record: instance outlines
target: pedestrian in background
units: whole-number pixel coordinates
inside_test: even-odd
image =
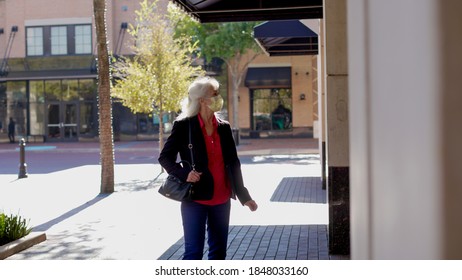
[[[251,211],[255,211],[258,206],[244,186],[240,163],[229,123],[219,118],[216,113],[222,110],[223,99],[219,94],[219,82],[211,77],[199,77],[189,86],[187,98],[184,103],[183,111],[174,123],[171,133],[159,157],[159,162],[167,172],[185,181],[194,183],[194,196],[192,202],[181,202],[181,212],[183,224],[185,247],[185,253],[183,259],[189,260],[194,259],[198,260],[202,259],[205,240],[205,234],[207,229],[209,250],[208,259],[214,260],[226,258],[226,254],[230,213],[230,198],[238,198],[242,205],[248,206]],[[192,147],[195,166],[195,170],[191,170],[187,165],[183,167],[176,162],[178,153],[181,159],[191,163],[191,156],[188,148],[189,140],[189,128],[191,128]]]
[[[15,143],[15,123],[12,117],[9,118],[8,131],[8,135],[10,143]]]

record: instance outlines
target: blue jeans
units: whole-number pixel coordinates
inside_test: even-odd
[[[181,207],[185,244],[184,260],[201,260],[203,256],[206,229],[207,229],[209,250],[208,257],[209,260],[224,260],[226,257],[227,242],[229,225],[230,209],[230,201],[223,204],[214,206],[203,205],[195,202],[182,202]]]

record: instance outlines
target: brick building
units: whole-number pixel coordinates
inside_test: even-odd
[[[10,116],[16,123],[16,137],[24,137],[29,141],[74,141],[95,140],[98,135],[98,116],[97,107],[94,18],[91,0],[73,1],[51,0],[0,0],[0,141],[7,141],[7,126]],[[317,119],[316,79],[318,75],[312,75],[316,70],[316,56],[280,57],[271,57],[262,54],[250,66],[249,71],[239,90],[239,124],[242,136],[261,137],[313,136],[313,125]],[[140,1],[130,0],[108,0],[107,20],[108,26],[109,50],[115,55],[127,55],[131,53],[130,46],[133,42],[127,32],[128,25],[134,21],[134,12],[138,7]],[[114,102],[114,129],[117,139],[129,140],[142,139],[156,139],[159,127],[159,118],[141,114],[133,114],[118,102]],[[227,88],[227,70],[215,72],[223,88]],[[282,80],[272,75],[279,72],[287,76]],[[278,105],[284,105],[285,113],[277,113]],[[162,121],[166,123],[172,123],[174,116],[172,115]],[[163,9],[167,6],[168,0],[160,0]],[[229,98],[227,104],[231,104],[231,98],[225,91],[221,92]],[[225,117],[230,108],[225,108]]]

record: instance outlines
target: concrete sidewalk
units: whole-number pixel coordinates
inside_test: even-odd
[[[157,193],[157,189],[165,174],[159,176],[160,166],[156,164],[115,165],[116,191],[108,196],[99,194],[100,167],[96,165],[87,165],[47,174],[34,174],[25,179],[17,180],[15,175],[0,175],[0,209],[6,212],[17,213],[29,219],[35,231],[46,231],[47,240],[9,258],[10,259],[41,259],[45,260],[78,259],[122,259],[151,260],[160,258],[176,244],[181,241],[182,231],[179,207],[179,203],[166,199]],[[249,139],[242,142],[238,152],[257,160],[242,165],[245,183],[259,206],[258,212],[251,212],[234,200],[232,204],[231,225],[237,237],[236,230],[251,227],[267,228],[276,230],[278,226],[297,227],[299,234],[304,234],[303,229],[313,225],[321,226],[319,233],[328,235],[323,229],[328,223],[327,203],[287,202],[271,200],[284,178],[309,177],[319,178],[320,174],[319,155],[309,154],[317,149],[299,145],[297,141],[306,145],[303,140],[283,141],[274,139],[258,142]],[[326,259],[332,257],[327,255],[324,248],[314,247],[323,254],[313,254],[313,246],[309,258]],[[275,161],[267,159],[278,156],[291,161]],[[131,148],[148,143],[135,143]],[[235,247],[235,252],[239,252],[239,247]],[[253,258],[263,258],[261,254]],[[90,144],[76,145],[80,147]]]

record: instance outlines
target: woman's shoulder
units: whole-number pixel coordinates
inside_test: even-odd
[[[226,126],[230,126],[230,123],[227,121],[221,118],[219,117],[221,116],[216,116],[216,118],[218,125]]]
[[[191,120],[197,116],[193,116],[191,117],[185,117],[180,119],[176,119],[174,122],[174,124],[185,124],[189,122]]]

